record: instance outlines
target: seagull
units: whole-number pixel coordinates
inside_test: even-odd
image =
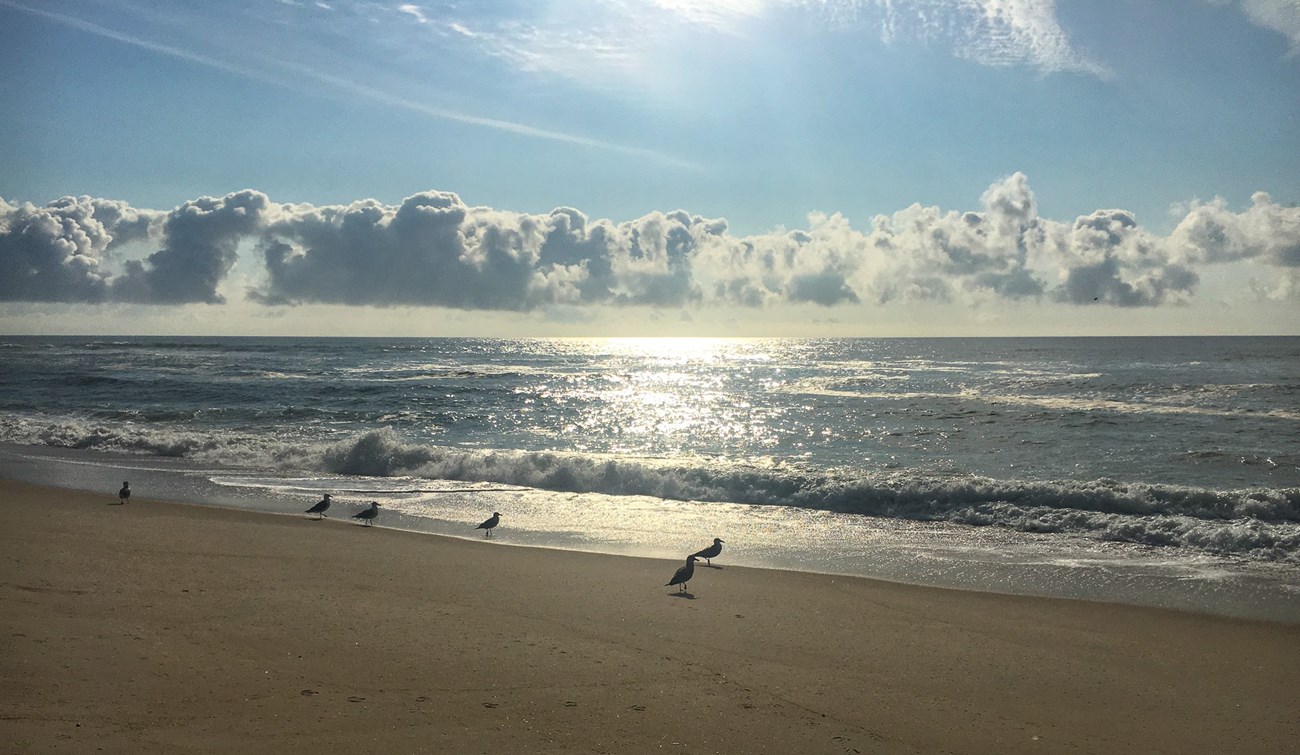
[[[370,526],[371,522],[377,517],[379,504],[374,501],[370,501],[370,508],[353,515],[353,518],[362,520],[366,526]]]
[[[694,554],[697,557],[706,559],[706,565],[711,565],[711,558],[719,556],[722,550],[722,545],[725,541],[718,538],[714,538],[713,544]]]
[[[695,555],[691,555],[687,557],[685,565],[679,568],[675,573],[670,581],[665,586],[679,585],[679,592],[685,592],[687,584],[692,577],[694,569]]]
[[[305,511],[304,513],[314,513],[318,514],[318,519],[325,516],[324,512],[331,506],[331,494],[324,494],[323,499]]]
[[[491,531],[494,528],[499,525],[500,517],[499,512],[494,512],[491,518],[487,519],[476,527],[476,529],[485,529],[485,536],[490,537]]]
[[[129,482],[124,481],[123,486],[118,493],[120,502],[124,504],[128,502],[131,494],[129,487]]]

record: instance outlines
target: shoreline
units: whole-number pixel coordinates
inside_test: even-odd
[[[224,484],[220,477],[241,474],[234,468],[218,472],[183,459],[0,445],[0,477],[62,489],[93,492],[126,477],[158,498],[195,505],[297,516],[325,490],[346,493],[346,486],[374,487],[335,499],[335,515],[376,497],[382,502],[384,528],[465,539],[491,510],[508,511],[508,545],[651,558],[673,558],[703,546],[713,534],[732,540],[726,559],[736,565],[984,592],[1160,607],[1183,611],[1300,624],[1300,594],[1294,590],[1297,569],[1267,562],[1233,561],[1230,557],[1057,535],[1045,536],[1006,529],[766,506],[723,506],[637,497],[610,499],[593,493],[577,503],[564,494],[507,485],[493,492],[479,485],[439,491],[435,499],[413,501],[386,489],[387,478],[338,479],[323,487],[312,484],[281,489],[272,475],[267,485]]]
[[[664,587],[677,562],[541,548],[510,548],[428,534],[145,499],[118,506],[114,497],[0,480],[6,570],[1,695],[12,740],[22,751],[230,751],[627,752],[662,748],[687,752],[1282,752],[1294,748],[1300,732],[1290,700],[1300,673],[1300,626],[1136,606],[924,587],[860,578],[731,566],[698,567],[687,600]]]

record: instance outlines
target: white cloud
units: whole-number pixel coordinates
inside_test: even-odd
[[[1171,235],[1174,252],[1190,263],[1213,262],[1229,262],[1237,260],[1259,258],[1271,265],[1290,268],[1300,268],[1300,208],[1278,205],[1266,192],[1257,192],[1252,197],[1252,207],[1238,214],[1229,210],[1225,201],[1219,197],[1209,203],[1192,202],[1186,215]]]
[[[1300,259],[1300,208],[1278,205],[1265,193],[1254,194],[1251,207],[1234,213],[1223,200],[1190,203],[1182,221],[1167,237],[1144,229],[1126,209],[1101,209],[1066,223],[1041,217],[1026,176],[1018,172],[993,183],[970,212],[915,205],[873,219],[861,230],[840,214],[812,213],[807,228],[736,236],[724,220],[677,211],[654,211],[628,222],[593,219],[570,207],[539,215],[467,205],[453,192],[423,191],[394,206],[367,199],[341,205],[277,204],[255,189],[196,199],[164,214],[88,197],[62,199],[42,207],[0,202],[0,300],[222,304],[221,290],[243,248],[258,250],[239,278],[252,282],[248,299],[274,305],[306,303],[381,307],[432,306],[479,311],[570,311],[589,306],[643,306],[677,308],[765,308],[792,305],[838,306],[859,303],[974,306],[993,301],[1045,300],[1078,305],[1149,307],[1188,302],[1196,295],[1202,271],[1217,264],[1251,265],[1272,271],[1267,284],[1252,284],[1257,297],[1279,299],[1295,295]],[[117,260],[112,253],[126,241],[149,239],[158,247],[143,259]]]
[[[1058,22],[1054,0],[802,0],[579,0],[527,16],[475,16],[473,34],[483,53],[509,61],[522,70],[563,76],[592,86],[616,89],[634,81],[638,90],[663,85],[657,80],[670,74],[685,49],[698,49],[702,36],[719,35],[751,39],[754,45],[785,44],[782,32],[792,18],[840,32],[873,35],[888,44],[920,44],[949,49],[953,55],[986,66],[1004,67],[1023,66],[1048,73],[1077,72],[1106,77],[1109,69],[1076,49]],[[465,28],[466,19],[456,19],[451,26]],[[683,39],[695,40],[683,48]]]
[[[417,20],[420,24],[424,24],[428,23],[428,19],[423,11],[419,6],[412,4],[404,4],[397,7],[398,11],[411,16]]]
[[[1300,303],[1300,269],[1291,269],[1275,274],[1265,281],[1253,277],[1250,282],[1251,290],[1258,299],[1268,301],[1285,301],[1294,300]]]
[[[878,301],[909,300],[948,301],[965,296],[991,294],[1008,299],[1033,298],[1043,295],[1047,285],[1031,270],[1030,254],[1041,250],[1050,222],[1038,218],[1036,200],[1024,175],[1017,173],[991,185],[981,198],[983,209],[979,212],[943,211],[939,208],[915,205],[888,216],[876,216],[865,244],[876,253],[871,256],[870,277],[862,284]]]
[[[1288,39],[1291,46],[1290,55],[1300,54],[1300,0],[1210,0],[1213,4],[1220,5],[1230,4],[1238,6],[1250,21],[1256,25],[1280,33]]]
[[[1075,48],[1057,18],[1055,0],[790,0],[791,4],[819,9],[842,28],[871,27],[888,44],[918,43],[951,49],[955,55],[983,65],[1000,67],[1025,66],[1049,73],[1078,72],[1105,77],[1111,74],[1106,67]]]
[[[225,303],[217,289],[234,264],[239,241],[262,230],[272,206],[266,195],[255,190],[243,190],[221,198],[203,197],[185,203],[168,213],[161,221],[163,247],[144,260],[128,261],[125,274],[111,280],[112,295],[115,299],[147,303]]]
[[[1190,268],[1171,259],[1164,239],[1141,228],[1131,213],[1121,210],[1099,210],[1078,218],[1068,229],[1057,224],[1047,235],[1048,247],[1057,254],[1063,268],[1060,273],[1061,285],[1053,292],[1057,299],[1076,304],[1102,303],[1126,307],[1159,305],[1169,300],[1180,302],[1190,296],[1200,279]]]
[[[145,238],[162,213],[132,209],[125,203],[82,196],[62,198],[41,207],[26,203],[12,205],[0,198],[0,301],[74,301],[99,302],[108,298],[110,277],[106,267],[114,249],[127,242]]]
[[[477,37],[478,35],[467,27],[455,22],[451,22],[448,26],[456,33],[466,37],[473,38]]]
[[[757,17],[774,4],[774,0],[653,0],[648,4],[690,23],[703,24],[726,32],[743,20]],[[626,7],[633,9],[640,3],[624,3]]]

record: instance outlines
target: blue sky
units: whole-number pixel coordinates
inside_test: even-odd
[[[344,317],[368,333],[410,328],[411,312],[465,332],[577,333],[622,325],[728,334],[891,334],[961,332],[1300,332],[1300,218],[1300,6],[1292,0],[716,0],[568,0],[564,2],[413,2],[0,0],[0,107],[11,115],[0,126],[0,272],[16,271],[0,289],[0,328],[17,331],[170,326],[271,333]],[[375,220],[367,242],[388,249],[365,266],[361,247],[344,243],[345,206],[368,199],[390,216],[424,192],[453,192],[462,212],[450,248],[392,236],[388,220]],[[63,195],[109,200],[146,215],[136,232],[118,231],[101,203],[47,209]],[[461,283],[435,296],[381,285],[395,269]],[[221,200],[204,230],[184,230],[169,214],[205,196]],[[563,245],[551,242],[556,207],[574,208],[589,222]],[[235,228],[216,218],[247,188],[265,197],[245,207],[258,218]],[[372,280],[372,300],[327,291],[342,269]],[[68,240],[68,223],[93,226],[107,241]],[[69,243],[87,279],[64,286]],[[31,228],[62,228],[36,252]],[[677,227],[687,244],[647,243]],[[266,255],[278,243],[280,268]]]

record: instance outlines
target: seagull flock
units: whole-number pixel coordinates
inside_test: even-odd
[[[678,568],[666,586],[677,586],[679,594],[689,595],[687,586],[694,574],[696,559],[704,559],[711,567],[711,559],[720,555],[722,551],[723,540],[715,537],[712,544],[699,551],[688,556],[684,565]],[[378,502],[370,501],[370,508],[353,515],[353,518],[362,520],[367,527],[378,515]],[[491,537],[492,530],[500,524],[501,513],[493,512],[492,516],[475,527],[484,531],[485,537]],[[317,514],[318,520],[331,505],[331,494],[325,494],[322,499],[303,513]]]
[[[713,544],[688,556],[684,565],[678,568],[665,587],[677,586],[679,594],[690,595],[686,592],[688,583],[694,575],[695,561],[702,558],[711,566],[711,559],[720,556],[724,540],[714,537]],[[365,526],[370,526],[378,516],[380,504],[375,501],[369,501],[369,508],[352,515],[352,519],[357,519]],[[316,521],[326,517],[326,512],[331,506],[332,494],[324,493],[322,499],[303,512],[307,514],[316,514]],[[491,537],[492,530],[500,524],[501,513],[493,512],[492,516],[475,527],[484,531],[485,537]],[[128,482],[124,482],[119,492],[119,502],[127,503],[131,494]]]

